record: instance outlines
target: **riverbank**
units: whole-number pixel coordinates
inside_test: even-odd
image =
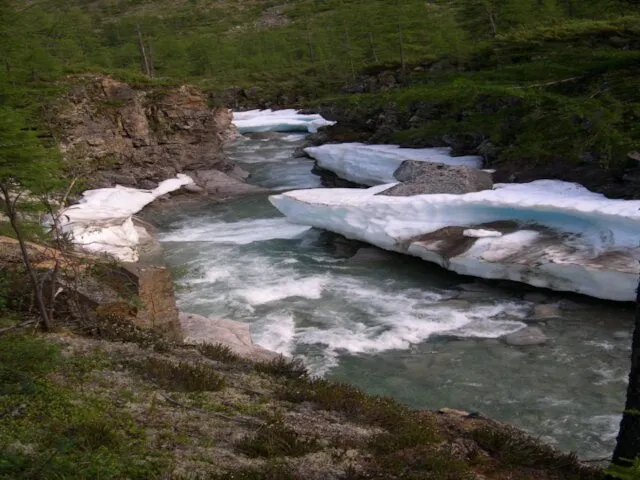
[[[0,359],[3,365],[2,410],[7,415],[0,426],[1,478],[56,478],[61,474],[70,479],[98,476],[106,479],[129,478],[221,479],[225,478],[300,479],[429,478],[443,480],[520,478],[601,480],[601,471],[577,463],[574,457],[561,454],[507,426],[476,415],[445,409],[438,412],[415,412],[389,399],[369,396],[352,387],[309,379],[299,365],[287,363],[251,364],[220,347],[205,346],[195,349],[162,343],[110,342],[61,334],[41,336],[0,336]]]

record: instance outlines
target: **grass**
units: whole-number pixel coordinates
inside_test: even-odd
[[[146,436],[129,415],[116,409],[110,400],[78,389],[88,374],[105,366],[101,357],[88,356],[78,361],[64,357],[59,347],[38,337],[16,335],[0,337],[0,374],[2,378],[0,396],[0,479],[12,480],[31,479],[59,479],[78,480],[90,478],[112,479],[129,478],[152,479],[168,467],[168,460],[148,449]],[[56,380],[50,376],[55,373]]]
[[[225,386],[225,378],[214,371],[210,364],[198,363],[193,364],[186,362],[175,363],[169,360],[151,357],[144,360],[131,363],[131,367],[140,374],[148,378],[159,386],[170,391],[185,392],[193,392],[216,391],[222,390]]]
[[[259,362],[254,365],[255,370],[260,373],[293,380],[309,378],[309,372],[301,359],[297,358],[292,359],[282,356],[280,356],[269,362]]]
[[[173,347],[169,352],[158,354],[139,346],[68,336],[52,336],[10,335],[0,337],[0,480],[42,479],[46,480],[194,478],[264,480],[310,478],[331,473],[346,480],[383,479],[472,480],[476,471],[490,478],[557,480],[600,480],[602,472],[582,470],[574,457],[562,455],[511,428],[500,428],[490,422],[477,429],[447,429],[436,414],[414,411],[388,398],[365,394],[352,386],[291,374],[291,366],[270,367],[269,374],[257,375],[232,358],[223,378],[218,372],[218,366],[193,349]],[[214,357],[229,359],[229,352],[220,347],[202,350]],[[456,441],[472,442],[472,449],[455,450]]]
[[[229,346],[220,343],[212,344],[205,343],[197,346],[198,351],[206,358],[224,363],[241,363],[246,361],[233,352]]]
[[[270,459],[281,457],[298,457],[322,449],[316,439],[312,438],[306,439],[301,438],[293,429],[285,425],[282,419],[276,418],[270,420],[267,424],[259,428],[257,432],[235,443],[235,448],[239,451],[250,457],[260,457]]]

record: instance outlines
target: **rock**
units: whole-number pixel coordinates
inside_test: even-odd
[[[382,195],[399,196],[408,196],[422,194],[444,193],[451,194],[461,194],[491,189],[493,185],[491,175],[483,171],[462,166],[454,166],[442,164],[407,160],[402,163],[394,173],[394,177],[403,183],[393,187],[381,193]]]
[[[513,346],[530,346],[543,344],[547,342],[548,338],[540,328],[536,327],[526,327],[518,331],[502,337],[507,344]]]
[[[557,318],[561,318],[561,314],[560,310],[557,306],[549,304],[541,304],[535,306],[532,313],[532,318],[538,320],[545,320]]]
[[[202,194],[206,192],[204,188],[198,185],[194,184],[187,184],[182,187],[183,190],[190,193],[194,193],[198,194],[198,193]]]
[[[91,189],[116,184],[145,189],[155,188],[158,182],[187,171],[212,170],[232,171],[232,165],[224,155],[223,144],[234,135],[231,111],[225,108],[209,108],[206,96],[193,87],[183,86],[179,88],[133,87],[114,79],[100,75],[87,75],[80,78],[75,88],[61,102],[56,118],[60,131],[60,149],[67,158],[86,165],[91,173],[83,178]]]
[[[536,303],[540,303],[545,302],[548,298],[548,296],[542,293],[538,292],[530,292],[525,294],[524,293],[523,299],[524,301]]]
[[[393,261],[395,257],[393,253],[374,247],[363,247],[358,249],[356,253],[349,259],[347,263],[361,265],[368,265]]]
[[[205,343],[226,345],[236,354],[244,358],[255,361],[269,361],[279,357],[281,355],[253,344],[248,324],[225,319],[215,319],[193,314],[180,312],[179,317],[184,337],[184,344],[198,344]]]
[[[232,197],[246,194],[266,192],[269,191],[263,188],[248,184],[242,181],[232,177],[218,170],[210,169],[212,170],[201,170],[189,173],[198,187],[201,187],[207,195],[213,195],[217,197]]]
[[[151,190],[157,188],[158,184],[159,183],[148,179],[142,179],[137,182],[137,187],[142,189]]]
[[[241,180],[245,180],[250,177],[250,173],[249,172],[236,165],[235,165],[232,170],[227,174],[232,177]]]
[[[134,187],[138,186],[136,179],[131,175],[114,172],[115,173],[109,173],[103,177],[113,186],[118,185],[130,187]]]

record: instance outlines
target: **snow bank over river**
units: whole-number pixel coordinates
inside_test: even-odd
[[[86,191],[78,204],[70,206],[62,212],[60,219],[63,232],[70,234],[73,242],[89,252],[108,254],[121,261],[128,262],[136,262],[138,258],[138,246],[140,242],[139,234],[131,217],[157,198],[193,182],[189,175],[179,174],[174,178],[161,182],[154,190],[144,190],[120,186]]]
[[[394,173],[405,160],[410,160],[476,168],[482,168],[482,158],[475,156],[464,156],[454,157],[450,156],[450,148],[425,148],[421,149],[403,148],[396,145],[371,145],[359,143],[342,143],[340,144],[328,144],[316,147],[310,147],[303,149],[306,153],[317,161],[319,167],[332,171],[342,178],[360,184],[370,186],[396,182]]]
[[[263,132],[295,132],[300,131],[305,132],[314,133],[321,127],[331,125],[335,123],[327,120],[318,114],[301,114],[296,110],[292,109],[278,110],[274,111],[269,109],[267,110],[254,110],[242,112],[233,112],[233,123],[241,134]]]
[[[605,299],[628,301],[634,300],[639,273],[640,244],[640,201],[610,200],[577,184],[551,180],[542,180],[525,184],[497,184],[494,189],[461,195],[438,194],[395,197],[376,195],[390,187],[386,185],[365,189],[317,189],[293,191],[270,197],[271,202],[294,223],[325,229],[387,249],[417,256],[458,273],[493,279],[507,279],[561,291],[571,291]]]

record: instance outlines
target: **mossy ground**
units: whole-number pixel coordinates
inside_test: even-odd
[[[503,425],[455,412],[414,412],[390,399],[367,395],[350,386],[311,378],[297,364],[278,361],[266,366],[246,362],[219,346],[195,348],[163,345],[161,354],[147,342],[131,343],[96,339],[61,333],[44,336],[23,333],[0,336],[0,479],[206,479],[227,478],[250,479],[460,479],[599,479],[602,472],[581,466],[574,457],[560,454]]]

